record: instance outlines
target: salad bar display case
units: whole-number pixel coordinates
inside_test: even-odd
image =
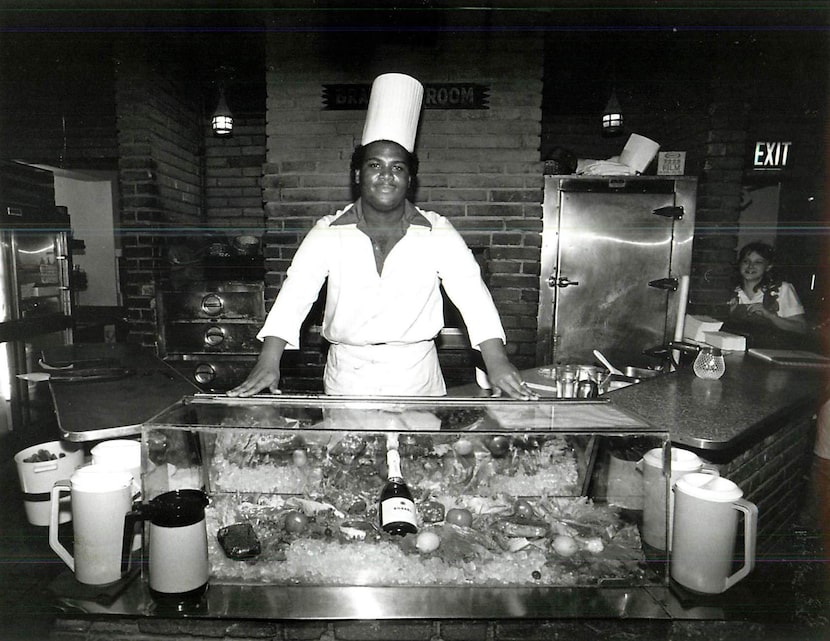
[[[208,540],[209,588],[192,615],[214,617],[313,619],[629,616],[667,618],[652,590],[664,592],[669,582],[665,554],[650,550],[640,537],[640,513],[610,499],[609,487],[618,483],[613,459],[621,444],[641,451],[669,445],[669,433],[601,399],[525,402],[494,398],[365,398],[275,395],[241,399],[205,394],[184,398],[142,426],[144,502],[175,489],[203,489],[209,497],[205,520]],[[403,479],[415,501],[417,533],[390,536],[379,527],[378,498],[386,480],[387,449],[398,449]],[[154,611],[144,579],[133,585],[126,609]],[[635,478],[630,488],[634,494],[640,488]]]

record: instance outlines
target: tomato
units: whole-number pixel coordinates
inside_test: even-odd
[[[445,522],[451,524],[465,527],[469,527],[472,525],[473,519],[471,512],[464,508],[452,508],[446,512],[445,518]]]
[[[495,458],[502,458],[508,453],[510,445],[510,441],[508,437],[501,435],[496,435],[486,441],[485,444],[491,454]]]
[[[301,533],[308,527],[308,518],[304,513],[294,510],[285,513],[285,530],[294,533]]]
[[[529,501],[522,499],[518,499],[514,505],[514,514],[518,519],[527,520],[531,519],[535,516],[533,507]]]

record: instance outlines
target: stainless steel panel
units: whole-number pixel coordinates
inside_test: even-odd
[[[244,381],[253,368],[256,362],[256,355],[240,356],[218,356],[207,354],[190,354],[186,355],[167,357],[166,362],[172,366],[190,381],[204,391],[217,392],[227,391]]]
[[[198,393],[199,389],[190,383],[174,369],[157,357],[150,348],[126,343],[89,343],[52,347],[42,350],[43,362],[59,366],[74,364],[78,367],[98,363],[106,363],[108,367],[119,367],[135,372],[132,376],[107,380],[94,380],[65,383],[50,381],[48,385],[59,429],[63,438],[73,442],[87,442],[138,434],[142,423],[188,394]]]
[[[653,360],[642,354],[644,349],[664,344],[672,337],[676,318],[676,298],[672,290],[649,286],[650,281],[678,278],[690,272],[694,214],[694,191],[696,184],[693,178],[673,179],[654,177],[569,177],[546,177],[539,317],[539,362],[593,362],[592,349],[599,349],[619,366],[653,364]],[[682,218],[671,217],[681,211]]]
[[[160,346],[162,354],[203,352],[208,353],[246,353],[258,354],[262,345],[256,336],[261,327],[261,322],[234,322],[230,321],[214,322],[195,321],[170,323],[163,325]]]
[[[159,310],[163,317],[160,322],[196,319],[246,319],[263,321],[265,317],[264,285],[247,283],[203,283],[194,284],[185,290],[162,291],[159,295]]]
[[[342,587],[302,587],[223,585],[211,585],[201,604],[178,615],[190,618],[224,618],[309,620],[466,619],[561,619],[582,617],[603,618],[669,619],[666,608],[680,609],[668,589],[656,590],[656,597],[646,588],[593,588],[571,589],[522,588]],[[60,596],[59,600],[68,611],[92,614],[147,616],[160,615],[143,581],[135,581],[111,603],[105,604],[72,596]],[[679,616],[675,618],[710,618],[712,613],[707,611],[707,616]]]
[[[24,207],[18,211],[15,207],[7,206],[7,214],[12,210],[19,219],[0,230],[0,338],[1,346],[0,365],[5,371],[0,380],[6,380],[5,385],[0,385],[0,400],[10,400],[13,429],[19,429],[40,419],[39,413],[44,411],[44,405],[36,386],[17,376],[37,370],[37,356],[41,348],[71,343],[73,339],[71,275],[68,216],[59,216],[53,203],[50,209],[36,210]]]

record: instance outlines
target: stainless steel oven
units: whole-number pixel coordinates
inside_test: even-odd
[[[205,391],[226,391],[244,380],[256,361],[261,345],[256,336],[265,318],[264,284],[259,283],[195,281],[183,287],[159,290],[156,301],[159,355]]]

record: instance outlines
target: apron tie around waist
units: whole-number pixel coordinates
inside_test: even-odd
[[[358,346],[339,343],[330,345],[324,376],[324,386],[326,394],[335,395],[426,396],[441,396],[447,394],[434,340],[403,344],[385,344]]]

